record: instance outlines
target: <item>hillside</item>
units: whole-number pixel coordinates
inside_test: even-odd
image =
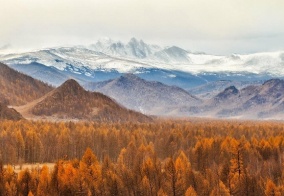
[[[90,83],[84,86],[89,90],[101,92],[102,93],[113,98],[123,105],[134,110],[153,115],[164,115],[171,112],[175,108],[184,106],[185,105],[189,106],[198,104],[202,102],[201,100],[182,89],[178,87],[174,86],[169,86],[159,82],[151,81],[147,81],[138,77],[133,74],[126,74],[122,76],[115,79],[103,82],[95,83]]]
[[[108,97],[100,93],[94,93],[86,91],[74,80],[70,79],[72,80],[68,80],[59,87],[43,97],[21,108],[17,108],[24,114],[33,115],[39,117],[50,117],[54,119],[74,119],[89,120],[109,122],[116,122],[135,121],[142,122],[151,120],[150,118],[142,114],[127,109],[119,105],[114,101]]]
[[[0,63],[0,101],[3,102],[8,103],[11,105],[20,105],[25,104],[33,100],[37,99],[41,97],[53,89],[52,87],[47,85],[42,82],[31,77],[18,72],[12,69],[6,65],[2,63]]]
[[[248,86],[255,85],[260,85],[264,82],[262,80],[258,81],[246,81],[228,80],[219,80],[217,81],[209,82],[205,84],[197,86],[197,87],[189,89],[188,92],[200,98],[206,99],[210,99],[212,98],[221,92],[226,88],[231,87],[229,86],[234,86],[238,89],[242,89]]]
[[[194,114],[190,113],[192,115],[217,117],[218,118],[231,118],[254,119],[277,119],[281,120],[284,116],[284,80],[277,79],[273,79],[265,82],[261,85],[251,85],[246,87],[239,90],[235,86],[231,86],[226,89],[210,99],[206,101],[201,105],[196,108],[196,113]],[[189,110],[188,107],[185,111],[189,114]]]
[[[18,120],[23,119],[22,115],[18,113],[15,109],[11,108],[8,108],[5,104],[1,103],[0,104],[0,120]]]

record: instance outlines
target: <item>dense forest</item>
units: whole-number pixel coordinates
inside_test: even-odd
[[[151,195],[191,195],[241,195],[284,195],[284,169],[283,165],[284,151],[284,123],[274,122],[215,121],[162,121],[147,123],[116,123],[112,124],[84,122],[62,122],[58,123],[21,121],[17,122],[7,121],[0,122],[0,150],[1,156],[0,179],[0,195]],[[16,174],[12,165],[24,163],[42,163],[45,162],[56,162],[54,168],[44,167],[30,170],[26,169]]]

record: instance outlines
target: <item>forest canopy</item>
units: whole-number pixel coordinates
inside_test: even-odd
[[[284,194],[283,152],[284,148],[284,124],[279,122],[213,121],[166,121],[162,121],[147,123],[115,123],[111,124],[86,122],[58,122],[60,123],[21,121],[17,122],[7,121],[0,122],[0,151],[1,155],[0,190],[0,195],[139,195],[279,195]],[[14,164],[29,163],[43,163],[50,162],[56,163],[53,169],[46,166],[37,169],[27,170],[16,173],[13,168]]]

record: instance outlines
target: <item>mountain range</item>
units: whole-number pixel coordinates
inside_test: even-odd
[[[120,105],[114,100],[100,93],[92,92],[87,91],[78,84],[76,80],[70,79],[65,82],[60,86],[56,88],[51,87],[44,83],[10,68],[4,64],[0,64],[0,77],[1,81],[0,102],[0,120],[4,119],[13,120],[19,120],[24,118],[29,119],[58,121],[59,120],[87,120],[105,122],[130,122],[128,121],[141,122],[152,121],[152,118],[137,112],[125,108],[124,106]]]
[[[209,99],[204,100],[202,104],[194,108],[190,107],[183,108],[182,112],[184,116],[194,116],[205,117],[226,118],[249,119],[276,119],[280,120],[284,118],[284,80],[276,79],[272,79],[267,81],[266,81],[261,85],[250,85],[242,89],[238,89],[234,86],[227,87],[227,88],[215,96]]]
[[[234,86],[230,86],[213,96],[205,98],[197,97],[178,87],[174,86],[169,86],[159,82],[149,81],[140,78],[133,74],[126,74],[115,79],[94,83],[86,83],[84,87],[91,91],[86,91],[77,81],[70,79],[57,88],[53,88],[37,80],[16,71],[1,63],[2,86],[1,97],[9,92],[9,99],[1,99],[1,106],[0,111],[2,119],[21,119],[22,117],[30,119],[63,120],[87,120],[109,122],[139,121],[140,122],[151,121],[151,117],[145,115],[152,115],[174,117],[199,117],[222,118],[259,119],[283,119],[284,115],[283,111],[284,107],[284,80],[278,79],[273,79],[266,81],[262,84],[248,85],[239,89]],[[16,76],[15,81],[10,81],[8,76]],[[23,95],[22,104],[17,101]],[[7,104],[14,105],[8,107]],[[30,92],[26,95],[24,92]]]
[[[110,98],[100,93],[93,92],[89,92],[84,89],[73,79],[69,79],[60,86],[44,96],[25,105],[14,108],[26,117],[31,119],[36,118],[43,118],[49,120],[83,120],[87,120],[105,122],[125,122],[129,121],[142,122],[151,121],[151,118],[144,115],[135,111],[129,110],[122,106],[118,104]]]
[[[138,77],[133,74],[126,74],[115,79],[102,82],[94,83],[89,83],[84,86],[88,90],[100,92],[106,95],[115,99],[121,104],[128,108],[148,114],[155,115],[162,115],[169,112],[173,110],[173,108],[180,107],[188,105],[193,105],[200,104],[202,101],[198,98],[190,94],[186,91],[178,87],[174,86],[169,86],[159,82],[151,81],[147,81]]]
[[[147,114],[162,116],[194,117],[227,118],[254,119],[282,119],[282,114],[284,118],[284,113],[282,109],[284,105],[284,80],[278,79],[272,79],[260,84],[248,84],[240,85],[240,89],[232,85],[227,88],[224,84],[224,88],[214,95],[207,97],[197,97],[178,87],[172,86],[168,86],[159,82],[147,81],[132,74],[126,74],[115,79],[96,83],[88,83],[85,88],[92,91],[97,91],[113,98],[123,105],[134,110]],[[231,82],[224,81],[227,85]]]
[[[152,44],[148,44],[142,40],[133,39],[126,43],[105,38],[100,40],[93,44],[86,46],[60,47],[43,49],[20,53],[0,54],[0,61],[19,71],[57,87],[70,78],[76,79],[82,85],[91,82],[99,82],[116,78],[126,73],[132,73],[146,80],[158,81],[170,85],[174,85],[182,88],[186,90],[190,90],[201,85],[205,85],[211,82],[217,82],[221,80],[228,80],[247,83],[253,83],[262,81],[277,77],[283,79],[284,71],[282,68],[284,64],[284,51],[241,55],[235,54],[224,56],[201,53],[196,53],[174,46],[164,47]]]
[[[145,59],[159,62],[170,63],[181,62],[190,63],[189,52],[183,49],[176,46],[166,47],[162,47],[157,45],[147,44],[142,40],[139,41],[135,38],[131,38],[129,42],[125,44],[119,41],[115,42],[108,38],[98,40],[96,44],[91,45],[89,48],[95,51],[103,53],[112,56],[128,58],[135,59]]]
[[[0,102],[5,105],[13,105],[24,116],[44,116],[48,118],[73,119],[106,119],[106,112],[114,108],[112,119],[123,121],[128,118],[131,113],[138,118],[147,119],[146,115],[157,115],[186,117],[190,116],[223,118],[282,119],[283,97],[282,92],[284,73],[283,67],[284,63],[284,52],[269,52],[243,55],[237,54],[226,56],[211,55],[203,53],[195,53],[175,46],[165,47],[146,43],[142,40],[132,39],[126,43],[105,38],[98,41],[94,44],[86,46],[61,47],[44,49],[20,53],[0,54],[0,60],[8,65],[0,64],[1,86]],[[101,107],[97,105],[97,99],[110,107]],[[117,118],[118,111],[124,113],[122,119]],[[95,115],[91,108],[100,108],[94,110],[103,112]],[[67,88],[76,88],[66,92],[61,90]],[[78,94],[71,94],[78,90]],[[81,100],[79,94],[84,95]],[[82,87],[92,92],[85,91]],[[77,106],[83,110],[78,110]]]

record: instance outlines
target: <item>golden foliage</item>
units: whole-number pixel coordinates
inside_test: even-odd
[[[283,194],[284,170],[282,161],[284,150],[284,127],[282,123],[270,122],[194,121],[158,121],[154,123],[115,123],[59,122],[61,123],[18,121],[20,122],[4,121],[0,123],[0,149],[1,159],[4,164],[15,164],[19,162],[50,162],[58,160],[54,168],[44,167],[40,169],[24,170],[17,174],[11,166],[0,167],[0,195],[67,195],[159,195],[279,195]]]
[[[52,87],[28,76],[18,72],[8,67],[7,65],[0,63],[0,87],[1,91],[0,96],[0,102],[4,102],[5,104],[9,103],[11,105],[22,105],[34,100],[43,96],[47,93],[52,90]]]

